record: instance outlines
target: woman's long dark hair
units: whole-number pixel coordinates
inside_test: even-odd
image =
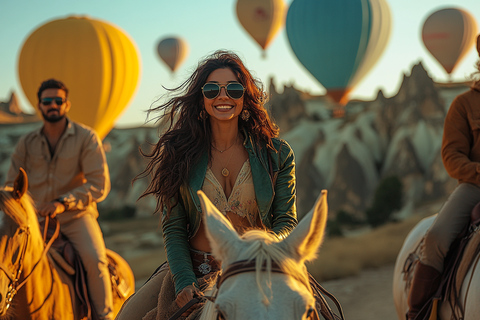
[[[271,138],[278,136],[279,129],[270,118],[264,107],[267,97],[262,84],[258,79],[254,78],[237,55],[229,51],[217,51],[198,64],[197,68],[189,78],[179,86],[168,91],[178,93],[165,103],[148,111],[150,112],[161,112],[159,118],[168,117],[169,126],[165,133],[161,136],[151,152],[142,153],[149,161],[144,171],[134,179],[150,176],[151,180],[147,188],[140,198],[150,195],[156,196],[157,200],[156,212],[166,207],[168,216],[178,201],[179,190],[182,185],[187,183],[191,167],[196,164],[204,153],[211,151],[211,134],[210,121],[201,115],[201,111],[204,110],[202,88],[210,74],[217,69],[227,68],[233,71],[240,83],[245,87],[244,102],[244,108],[250,112],[250,117],[248,121],[239,120],[239,130],[245,129],[257,144],[262,141],[271,146]]]

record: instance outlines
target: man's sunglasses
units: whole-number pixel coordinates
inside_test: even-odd
[[[236,82],[229,83],[226,85],[220,85],[216,83],[209,82],[202,87],[202,91],[205,98],[210,99],[215,99],[219,95],[222,88],[225,88],[228,96],[233,99],[239,99],[243,96],[245,89],[240,83]]]
[[[41,101],[42,104],[46,106],[50,105],[52,102],[56,102],[54,103],[59,106],[63,105],[63,102],[64,104],[66,100],[62,100],[64,99],[60,97],[50,97],[48,98],[43,98]]]

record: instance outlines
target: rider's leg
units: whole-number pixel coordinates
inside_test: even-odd
[[[120,311],[117,315],[116,320],[140,320],[150,311],[156,308],[158,303],[158,297],[164,278],[168,271],[168,267],[158,272],[147,281],[144,285],[125,301]]]
[[[112,292],[110,276],[108,269],[108,263],[103,235],[96,219],[93,215],[87,213],[66,224],[62,224],[62,231],[72,243],[79,254],[86,272],[87,281],[89,294],[96,313],[99,315],[100,319],[107,319],[109,320],[114,318],[113,309]]]
[[[443,272],[444,259],[453,241],[468,224],[470,220],[471,213],[476,204],[480,202],[480,187],[469,183],[460,183],[451,194],[439,212],[434,222],[426,235],[421,254],[421,261],[425,264],[433,267],[439,271]]]
[[[432,267],[419,262],[416,267],[414,276],[408,297],[408,302],[409,309],[406,316],[408,320],[416,319],[417,315],[421,313],[423,316],[425,312],[421,312],[424,306],[437,290],[441,279],[441,274],[439,271]]]
[[[417,314],[437,290],[440,283],[440,276],[443,271],[444,259],[452,243],[465,226],[469,223],[471,212],[475,205],[480,202],[480,187],[467,183],[461,183],[456,188],[442,207],[435,220],[425,237],[423,245],[419,264],[417,265],[410,290],[408,299],[409,311],[407,314],[407,319],[414,319]]]

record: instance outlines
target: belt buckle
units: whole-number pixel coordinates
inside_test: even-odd
[[[208,259],[207,253],[204,253],[204,262],[198,266],[198,269],[201,274],[205,275],[209,274],[212,270],[212,266],[208,263],[210,262]]]

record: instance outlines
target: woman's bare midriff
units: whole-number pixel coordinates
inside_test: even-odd
[[[193,249],[202,251],[207,252],[211,252],[211,248],[210,244],[206,235],[206,231],[204,226],[203,219],[200,223],[199,228],[197,232],[189,241],[190,245]],[[227,212],[226,214],[227,218],[232,224],[237,233],[241,235],[247,230],[252,228],[249,223],[247,218],[241,217],[236,214],[232,212]]]

